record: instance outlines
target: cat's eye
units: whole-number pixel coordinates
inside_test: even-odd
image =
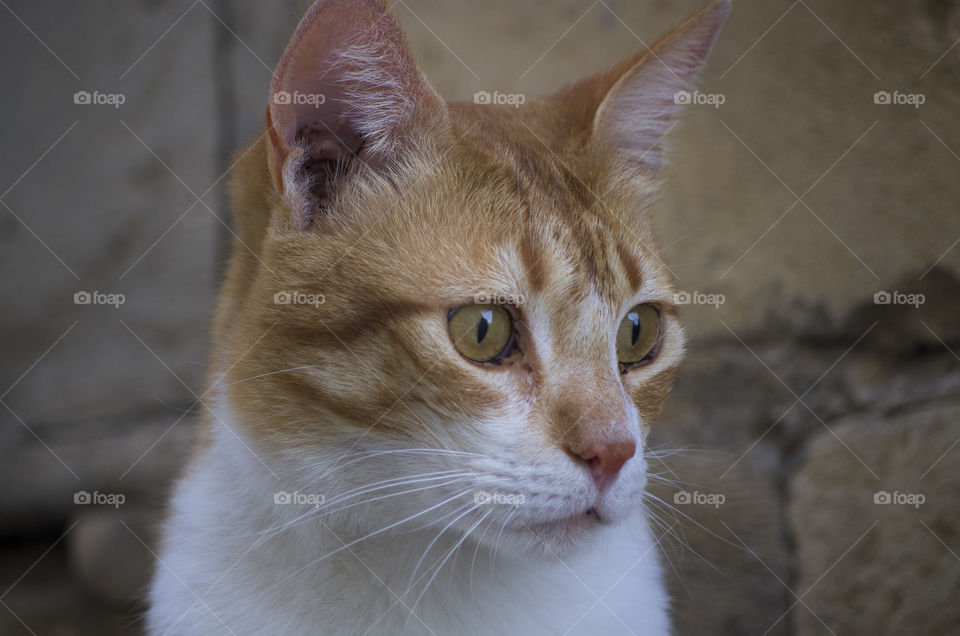
[[[660,337],[660,313],[653,305],[641,304],[632,308],[624,317],[619,326],[616,337],[617,353],[619,362],[624,365],[632,365],[648,360],[654,356]]]
[[[448,318],[448,330],[454,345],[461,354],[474,362],[495,362],[505,357],[512,350],[513,338],[513,327],[511,314],[502,306],[493,304],[471,304],[452,310]]]

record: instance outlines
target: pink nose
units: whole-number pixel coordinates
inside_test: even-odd
[[[586,461],[591,471],[592,477],[599,491],[603,491],[615,481],[622,467],[636,453],[636,442],[631,438],[623,438],[589,446],[581,450],[574,451],[577,455]]]

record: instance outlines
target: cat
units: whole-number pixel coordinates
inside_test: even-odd
[[[715,0],[648,49],[546,97],[511,106],[444,102],[419,70],[399,23],[381,0],[320,0],[305,15],[273,74],[265,134],[239,155],[231,186],[236,241],[214,318],[211,386],[198,445],[173,494],[149,599],[148,634],[273,634],[598,635],[670,633],[669,602],[645,505],[645,440],[669,392],[685,347],[668,271],[654,244],[649,222],[664,155],[662,140],[679,108],[678,91],[689,90],[730,10],[730,0]]]

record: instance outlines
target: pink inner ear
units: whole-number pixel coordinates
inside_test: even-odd
[[[730,11],[730,0],[716,0],[653,46],[653,50],[639,54],[637,62],[616,81],[597,110],[594,121],[594,129],[625,158],[654,172],[659,170],[663,154],[663,136],[670,130],[670,122],[680,109],[675,97],[677,91],[689,90],[704,64],[719,31]]]
[[[438,115],[444,116],[443,102],[420,73],[399,24],[380,0],[321,0],[312,7],[300,23],[277,68],[271,87],[270,119],[281,147],[279,151],[281,163],[295,146],[307,147],[311,160],[337,160],[359,154],[362,145],[364,157],[378,163],[386,159],[386,154],[394,151],[397,139],[419,126],[424,130],[437,129]]]
[[[363,9],[369,14],[369,3],[357,2],[352,12],[348,12],[347,2],[335,1],[316,3],[302,20],[276,69],[271,87],[270,104],[272,122],[286,151],[298,145],[308,146],[316,159],[336,159],[359,148],[359,137],[345,116],[348,107],[344,88],[337,83],[338,78],[332,54],[337,47],[343,46],[349,32],[362,27]]]

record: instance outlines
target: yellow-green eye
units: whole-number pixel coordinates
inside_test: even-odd
[[[640,362],[652,356],[659,340],[660,334],[660,316],[658,311],[653,305],[642,304],[634,307],[627,313],[621,322],[617,334],[617,352],[619,362],[623,364],[632,364]]]
[[[503,306],[491,304],[472,304],[463,306],[452,311],[448,319],[448,329],[454,345],[466,358],[478,362],[488,362],[497,360],[509,353],[512,343],[513,328],[511,315]]]

